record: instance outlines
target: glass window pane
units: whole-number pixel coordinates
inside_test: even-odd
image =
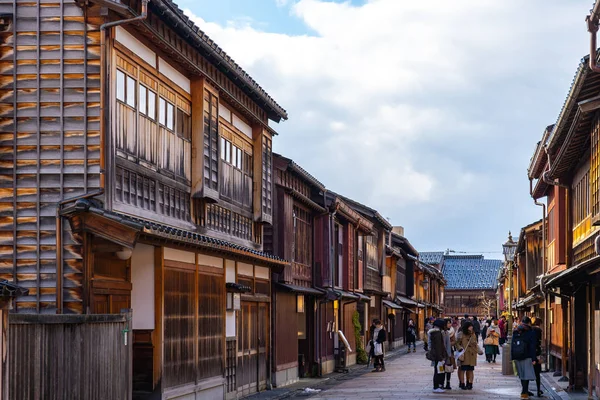
[[[242,150],[238,148],[236,149],[237,155],[237,168],[242,169]]]
[[[156,103],[155,105],[156,98],[156,94],[148,89],[148,106],[147,113],[148,117],[154,120],[156,117]]]
[[[228,141],[226,141],[226,155],[225,160],[230,163],[231,161],[231,143]]]
[[[220,139],[220,151],[221,159],[224,160],[225,160],[225,140],[222,136]]]
[[[139,90],[139,109],[140,113],[145,114],[147,114],[147,90],[144,86],[140,85]]]
[[[167,103],[167,119],[166,124],[167,128],[171,129],[172,131],[174,128],[174,107],[171,103]]]
[[[128,76],[127,77],[127,90],[126,94],[127,100],[127,104],[133,107],[135,107],[135,87],[136,83],[135,80]]]
[[[159,100],[159,123],[163,125],[165,125],[166,121],[166,101],[161,97]]]
[[[125,74],[117,69],[116,78],[117,84],[116,93],[117,99],[121,101],[125,101]]]

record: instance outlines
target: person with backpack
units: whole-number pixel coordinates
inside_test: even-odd
[[[541,365],[540,358],[542,355],[542,328],[541,330],[542,319],[536,317],[533,322],[532,330],[534,331],[536,339],[536,358],[537,362],[534,366],[534,370],[535,374],[537,390],[537,397],[543,397],[543,392],[541,389]],[[533,394],[529,393],[530,397]]]
[[[434,367],[433,384],[433,393],[445,393],[444,384],[446,374],[444,369],[448,356],[444,340],[443,330],[446,328],[446,321],[442,319],[436,319],[433,323],[433,327],[427,332],[429,347],[429,349],[426,354],[426,358],[431,361],[431,365]],[[438,370],[441,362],[441,371]]]
[[[521,399],[529,399],[529,381],[535,380],[534,365],[538,362],[536,356],[536,337],[534,332],[531,327],[531,319],[526,315],[513,333],[511,345],[511,358],[522,385]]]
[[[473,330],[476,336],[476,343],[478,343],[481,332],[481,325],[477,317],[478,316],[473,316],[473,321],[472,319],[473,326]]]

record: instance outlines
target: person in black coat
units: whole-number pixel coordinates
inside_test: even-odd
[[[536,317],[533,323],[532,329],[535,334],[536,342],[536,357],[537,361],[534,366],[535,378],[536,378],[537,394],[538,398],[543,396],[543,392],[541,389],[541,367],[540,358],[542,354],[542,337],[543,337],[541,328],[542,320]],[[529,393],[530,397],[533,393]]]
[[[522,318],[522,323],[518,325],[516,330],[514,331],[511,346],[511,356],[513,363],[522,385],[521,399],[529,399],[530,393],[528,389],[529,385],[529,381],[536,380],[534,367],[538,362],[536,355],[536,344],[537,342],[536,335],[531,326],[531,320],[528,316]]]
[[[475,333],[477,341],[479,341],[479,337],[481,332],[481,326],[479,321],[478,320],[477,316],[473,316],[473,321],[472,319],[474,333]]]
[[[416,342],[417,332],[415,324],[413,319],[409,319],[406,335],[406,341],[408,348],[408,352],[409,354],[411,350],[411,346],[412,344],[413,352],[416,352]]]
[[[377,319],[373,321],[375,326],[373,333],[372,340],[373,344],[374,364],[375,370],[374,368],[373,372],[384,372],[385,370],[383,346],[386,341],[386,332],[380,320]]]

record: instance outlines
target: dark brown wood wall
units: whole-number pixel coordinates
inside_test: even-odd
[[[333,356],[333,334],[327,331],[327,327],[331,325],[332,322],[335,322],[334,317],[333,303],[329,302],[321,305],[320,314],[320,319],[319,323],[321,328],[318,331],[321,338],[321,342],[320,353],[321,357],[329,358]]]
[[[315,226],[314,245],[315,251],[314,256],[315,264],[316,283],[318,286],[327,287],[332,286],[332,280],[329,259],[330,261],[330,249],[329,222],[329,215],[322,215],[315,218]]]
[[[2,82],[0,88],[0,234],[0,276],[30,289],[29,295],[18,298],[15,303],[15,312],[55,313],[57,308],[57,284],[63,287],[62,298],[65,313],[82,313],[82,246],[76,243],[68,229],[61,233],[64,246],[61,250],[64,262],[61,276],[57,276],[55,207],[58,201],[95,190],[100,186],[100,37],[98,27],[101,19],[86,17],[74,1],[57,0],[49,4],[41,1],[0,3],[0,14],[14,16],[14,20],[5,16],[0,35]]]
[[[275,330],[274,334],[275,344],[275,355],[276,365],[274,366],[275,370],[290,368],[297,365],[298,355],[298,314],[296,311],[296,295],[291,293],[280,293],[276,293],[276,300],[274,304],[275,314]]]
[[[346,290],[355,290],[356,260],[355,254],[356,244],[356,230],[352,224],[346,224],[344,231],[344,263],[343,261],[344,270],[343,277],[344,275],[343,288]]]

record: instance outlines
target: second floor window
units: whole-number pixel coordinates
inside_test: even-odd
[[[365,244],[366,260],[367,268],[374,270],[379,270],[379,267],[377,251],[377,236],[372,235],[366,237]]]
[[[183,90],[164,83],[158,71],[151,71],[136,64],[124,55],[117,54],[117,69],[115,75],[115,86],[116,108],[114,113],[115,123],[115,144],[117,152],[121,157],[153,169],[157,169],[171,178],[183,178],[189,181],[191,177],[191,102],[189,97]]]

